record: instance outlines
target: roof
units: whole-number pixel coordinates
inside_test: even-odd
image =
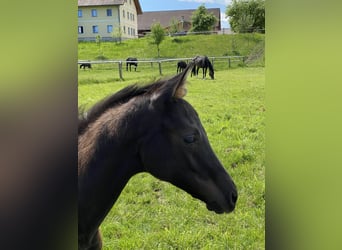
[[[185,22],[191,22],[191,18],[193,13],[197,9],[190,9],[186,10],[176,10],[162,11],[158,11],[142,12],[144,13],[138,15],[138,29],[141,30],[150,30],[151,25],[155,22],[159,22],[160,23],[162,27],[166,27],[170,26],[170,21],[174,18],[179,21],[183,20]],[[207,8],[207,12],[209,13],[213,13],[219,20],[218,21],[218,25],[220,25],[220,8]]]
[[[123,5],[125,1],[123,0],[78,0],[78,6],[106,6],[119,5]],[[142,10],[140,5],[139,0],[133,0],[135,4],[137,12],[137,14],[142,14]]]
[[[124,4],[124,0],[78,0],[78,6],[94,6],[111,5],[122,5]]]

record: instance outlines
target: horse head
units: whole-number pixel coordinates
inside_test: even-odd
[[[214,70],[213,66],[210,61],[208,57],[206,56],[205,55],[204,59],[206,67],[210,68],[209,69],[209,76],[210,76],[213,81],[214,79]]]
[[[210,68],[209,69],[209,76],[210,76],[213,81],[214,79],[214,70]]]
[[[161,180],[167,181],[184,190],[194,197],[199,199],[206,203],[208,209],[217,213],[230,212],[234,210],[237,199],[237,190],[235,184],[218,159],[211,147],[204,128],[201,123],[198,115],[194,108],[183,98],[186,94],[185,81],[187,74],[191,71],[193,64],[191,63],[182,73],[168,80],[150,95],[148,102],[150,112],[146,112],[145,119],[149,121],[149,128],[139,142],[139,154],[144,170],[150,173]]]

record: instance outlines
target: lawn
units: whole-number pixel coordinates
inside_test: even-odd
[[[211,57],[230,56],[250,56],[252,60],[249,64],[260,66],[264,66],[264,48],[265,34],[250,33],[250,34],[218,35],[192,35],[176,37],[172,37],[166,36],[160,46],[160,58],[191,58],[197,55],[206,55]],[[127,40],[121,43],[109,42],[101,42],[99,45],[94,42],[80,42],[78,45],[78,60],[96,60],[100,58],[104,59],[119,60],[124,60],[129,57],[137,57],[139,60],[157,58],[157,49],[155,45],[151,43],[151,40],[148,36],[143,38]]]
[[[189,101],[198,112],[203,125],[207,132],[209,140],[216,154],[234,180],[238,188],[239,196],[235,211],[230,214],[218,215],[207,210],[204,203],[193,198],[188,194],[170,184],[158,180],[146,173],[138,174],[131,179],[101,226],[101,230],[103,237],[103,249],[240,249],[265,249],[265,243],[265,74],[265,69],[261,67],[243,67],[245,68],[224,69],[215,72],[215,80],[203,79],[195,77],[189,77],[188,93],[185,99]],[[102,98],[132,83],[146,83],[159,78],[158,71],[151,71],[125,72],[125,81],[119,81],[116,72],[109,68],[96,68],[92,70],[79,70],[79,105],[87,108]],[[175,71],[175,67],[164,72],[166,77]]]

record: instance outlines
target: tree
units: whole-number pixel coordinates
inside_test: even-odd
[[[98,44],[98,52],[99,54],[97,58],[99,58],[103,57],[103,53],[101,47],[101,37],[102,36],[98,35],[96,37],[96,41],[95,39],[97,46]]]
[[[232,4],[227,6],[225,14],[229,18],[229,22],[231,27],[233,31],[239,33],[264,32],[265,28],[265,0],[232,0]]]
[[[172,18],[171,22],[170,23],[169,29],[169,33],[172,35],[178,32],[179,32],[179,28],[178,21],[176,18]]]
[[[158,55],[158,59],[160,56],[160,50],[159,46],[164,39],[165,37],[165,31],[164,29],[159,22],[152,24],[151,29],[151,37],[153,41],[152,44],[155,44],[157,47]]]
[[[102,36],[98,35],[96,37],[96,43],[98,46],[99,52],[101,49],[101,37]]]
[[[116,27],[112,33],[112,36],[116,44],[118,41],[120,45],[122,41],[122,30],[120,26],[119,26],[117,27]]]
[[[211,13],[208,13],[207,10],[204,5],[200,5],[197,10],[193,12],[193,14],[191,18],[192,20],[192,26],[191,31],[196,32],[205,31],[209,31],[213,29],[213,27],[218,20],[217,19],[215,15]]]

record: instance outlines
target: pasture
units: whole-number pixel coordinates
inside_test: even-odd
[[[162,182],[147,174],[138,174],[131,179],[101,226],[101,230],[103,238],[103,249],[265,249],[265,243],[265,90],[264,67],[252,68],[247,67],[215,71],[215,80],[203,79],[188,76],[188,93],[185,99],[189,101],[198,112],[203,125],[206,129],[209,140],[217,156],[233,178],[238,188],[239,196],[236,208],[232,214],[218,215],[207,210],[205,204],[193,198],[183,191],[168,183]],[[125,72],[125,81],[119,81],[111,65],[95,65],[92,70],[79,70],[79,106],[88,108],[102,98],[132,83],[148,83],[159,78],[159,72],[149,65],[145,71],[138,67],[137,72]],[[166,76],[176,73],[176,63],[163,72]]]
[[[250,33],[252,34],[217,35],[191,35],[175,37],[166,36],[164,41],[160,45],[160,55],[161,59],[186,57],[184,58],[192,58],[196,55],[206,55],[209,57],[234,56],[249,56],[251,60],[247,64],[257,66],[264,66],[264,50],[265,34]],[[155,59],[157,55],[156,46],[152,44],[149,37],[128,40],[121,43],[107,42],[101,42],[100,46],[93,42],[80,42],[78,45],[78,60],[124,60],[129,57],[136,57],[140,60],[145,59]]]

